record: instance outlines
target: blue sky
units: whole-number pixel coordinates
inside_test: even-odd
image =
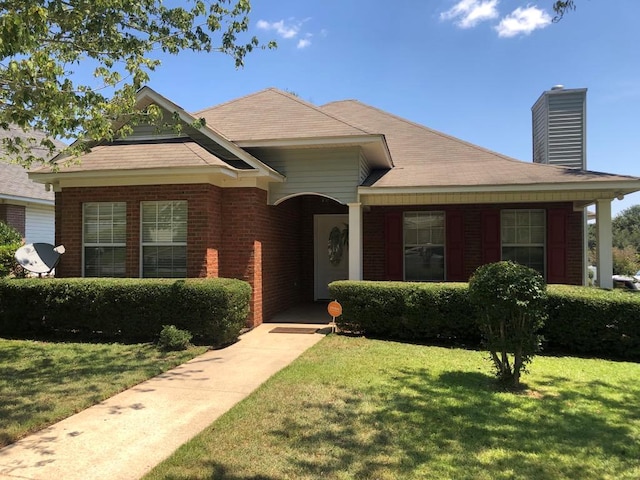
[[[443,132],[524,161],[531,161],[531,107],[542,92],[559,83],[568,88],[587,88],[587,167],[592,170],[640,176],[640,29],[636,26],[640,15],[640,0],[576,0],[578,8],[556,24],[551,23],[553,0],[397,0],[393,2],[374,0],[252,0],[251,32],[265,42],[274,38],[278,43],[278,50],[253,52],[246,59],[244,69],[236,70],[231,59],[222,55],[185,53],[162,58],[163,64],[152,75],[150,86],[187,110],[194,111],[269,87],[288,90],[317,105],[336,100],[356,99]],[[640,192],[613,203],[613,214],[640,202]]]

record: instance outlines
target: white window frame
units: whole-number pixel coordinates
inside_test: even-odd
[[[446,212],[441,210],[425,210],[423,211],[407,211],[403,212],[403,220],[402,224],[403,236],[403,279],[406,281],[416,281],[435,282],[446,281],[447,276],[446,267]],[[406,252],[408,247],[418,248],[427,246],[432,247],[442,247],[443,255],[443,274],[441,279],[421,280],[407,280],[407,274],[406,269],[407,265]],[[429,242],[425,243],[409,243],[407,240],[407,232],[405,228],[405,219],[409,216],[418,216],[420,215],[438,216],[442,218],[442,243],[433,243]],[[432,237],[432,232],[430,232],[430,237]]]
[[[125,271],[124,276],[126,276],[126,208],[127,210],[126,202],[86,202],[82,204],[82,250],[81,254],[82,260],[82,276],[86,277],[86,248],[98,248],[102,247],[119,248],[125,249]],[[91,243],[87,243],[86,236],[86,230],[87,226],[86,219],[86,211],[89,206],[98,206],[98,226],[100,223],[100,210],[109,208],[111,211],[112,224],[111,231],[111,242],[101,241]],[[122,223],[124,227],[124,241],[120,242],[113,242],[113,229],[114,225],[113,220],[113,212],[115,205],[124,206],[124,218]]]
[[[158,201],[144,201],[140,202],[140,254],[139,273],[141,278],[145,278],[144,273],[144,251],[145,247],[185,247],[185,277],[179,277],[174,276],[166,278],[185,278],[187,275],[188,262],[187,255],[187,239],[188,217],[188,202],[185,200],[162,200]],[[172,214],[171,222],[172,230],[174,225],[173,213],[173,209],[176,204],[184,204],[185,208],[185,218],[184,222],[185,232],[184,241],[165,240],[161,241],[145,241],[144,236],[144,210],[145,206],[153,205],[157,207],[160,204],[168,204],[172,204]],[[155,223],[158,224],[157,212],[156,208],[156,218]],[[158,278],[156,277],[148,277],[151,278]]]
[[[511,248],[524,247],[531,248],[542,248],[542,274],[545,279],[547,267],[546,262],[546,249],[547,229],[546,210],[544,209],[526,208],[528,209],[507,209],[501,210],[500,225],[501,257],[504,261],[504,247]],[[507,243],[505,241],[505,229],[506,227],[504,219],[505,214],[509,214],[528,213],[529,215],[534,212],[541,214],[543,231],[542,238],[542,242],[531,242],[531,229],[535,226],[532,226],[530,221],[527,226],[529,230],[529,241],[520,243],[517,240],[518,233],[517,231],[518,225],[514,225],[516,240],[515,242]],[[530,265],[525,265],[530,267]]]

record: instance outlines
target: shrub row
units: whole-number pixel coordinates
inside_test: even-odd
[[[542,332],[550,349],[585,355],[591,355],[609,358],[631,359],[640,360],[640,294],[620,290],[608,291],[595,288],[554,285],[548,287],[548,319]]]
[[[59,338],[87,339],[96,337],[107,340],[140,341],[155,341],[163,326],[170,324],[191,332],[196,342],[216,346],[227,344],[236,340],[247,319],[251,287],[244,281],[228,279],[199,279],[177,280],[155,279],[8,279],[0,280],[0,335],[27,338],[34,338],[53,335]]]
[[[431,340],[435,339],[477,342],[480,338],[480,333],[475,324],[475,317],[470,314],[471,309],[468,297],[468,283],[423,283],[356,281],[336,281],[329,285],[330,293],[343,305],[343,315],[335,321],[341,330],[378,337],[420,341],[427,339]]]
[[[352,281],[336,281],[329,286],[332,297],[336,298],[343,306],[343,315],[337,319],[337,325],[342,330],[376,337],[393,338],[414,341],[451,341],[457,343],[479,343],[480,335],[476,321],[476,314],[468,298],[468,284],[454,283],[356,282]],[[544,349],[548,351],[622,359],[640,360],[640,295],[621,291],[607,291],[586,287],[551,285],[547,291],[547,306],[548,318],[541,332],[545,340]]]

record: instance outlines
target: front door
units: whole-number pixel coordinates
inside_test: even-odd
[[[314,215],[314,230],[315,278],[315,300],[330,299],[328,284],[336,280],[348,279],[348,267],[349,263],[348,252],[348,215],[333,214],[329,215]]]

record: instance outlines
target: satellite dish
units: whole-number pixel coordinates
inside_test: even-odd
[[[49,273],[55,268],[59,261],[61,255],[66,251],[63,245],[55,247],[47,243],[34,243],[21,246],[15,253],[15,259],[21,266],[30,272],[40,274]]]

